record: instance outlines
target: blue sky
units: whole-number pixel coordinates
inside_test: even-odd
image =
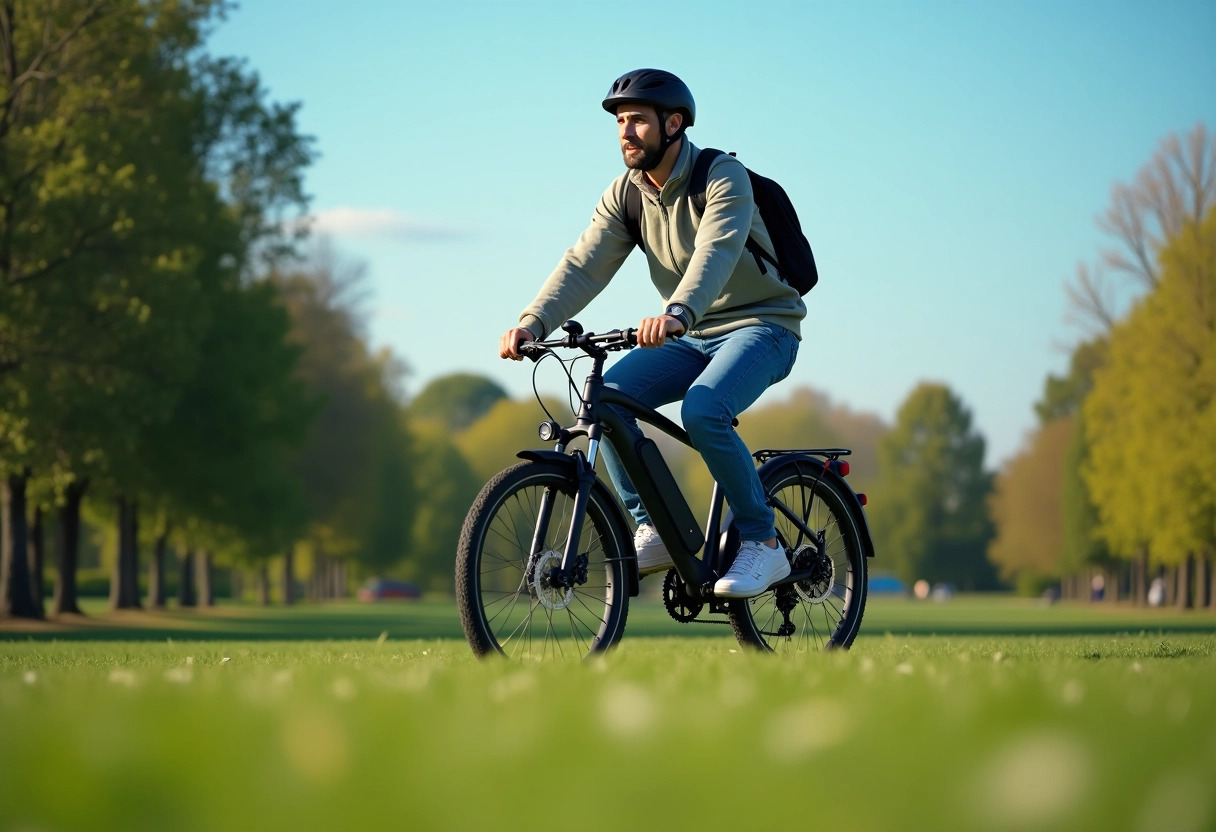
[[[541,3],[246,0],[211,37],[212,53],[246,57],[276,101],[302,101],[299,128],[315,137],[320,156],[307,177],[317,222],[344,255],[367,263],[371,338],[410,364],[409,390],[458,369],[490,375],[519,397],[530,392],[531,368],[497,359],[495,344],[585,225],[601,192],[622,169],[613,121],[598,104],[615,76],[642,65],[670,69],[686,80],[698,101],[693,143],[736,151],[749,166],[782,182],[797,207],[820,268],[796,370],[761,402],[805,383],[852,407],[890,419],[919,380],[946,381],[972,409],[993,466],[1013,455],[1035,422],[1032,409],[1048,372],[1062,372],[1081,330],[1067,321],[1064,282],[1110,243],[1095,225],[1116,182],[1129,182],[1166,135],[1216,121],[1216,2],[1157,2]],[[637,254],[579,319],[591,330],[631,325],[662,308]],[[560,378],[550,373],[541,385],[557,391]]]

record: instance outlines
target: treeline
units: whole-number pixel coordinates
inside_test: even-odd
[[[1048,378],[1036,409],[1041,425],[999,478],[991,509],[999,531],[990,551],[1002,574],[1029,592],[1056,583],[1064,596],[1175,605],[1180,607],[1211,606],[1216,585],[1216,153],[1216,141],[1199,125],[1183,139],[1168,137],[1131,185],[1117,185],[1101,225],[1115,243],[1096,268],[1082,267],[1068,288],[1073,311],[1090,326],[1092,335],[1073,350],[1068,375]],[[1138,296],[1121,312],[1116,300],[1130,289]],[[1106,275],[1112,271],[1123,280],[1113,284]]]
[[[210,601],[212,562],[247,565],[257,576],[259,595],[269,595],[267,563],[276,554],[285,600],[292,600],[297,552],[315,594],[342,591],[348,561],[376,566],[400,558],[412,526],[413,471],[395,360],[368,352],[349,290],[357,283],[322,253],[303,265],[297,256],[307,207],[302,176],[315,151],[295,127],[298,105],[269,102],[256,74],[240,62],[212,57],[204,49],[206,33],[229,9],[221,0],[34,0],[0,6],[0,479],[0,615],[43,616],[43,573],[52,562],[57,566],[51,613],[78,612],[76,577],[83,528],[112,530],[111,607],[163,606],[171,573],[183,604]],[[146,582],[140,571],[140,544],[151,551]]]

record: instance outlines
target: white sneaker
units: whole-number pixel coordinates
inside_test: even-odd
[[[649,524],[640,524],[635,534],[634,543],[637,554],[639,573],[642,576],[666,570],[674,566],[671,557],[653,526]]]
[[[737,556],[727,573],[714,584],[714,594],[719,597],[734,598],[748,598],[761,594],[775,582],[787,577],[792,570],[782,547],[769,547],[761,541],[741,541]]]

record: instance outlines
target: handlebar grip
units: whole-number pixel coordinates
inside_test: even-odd
[[[545,353],[548,349],[535,342],[529,341],[523,341],[518,346],[518,350],[521,355],[535,361],[539,360]]]

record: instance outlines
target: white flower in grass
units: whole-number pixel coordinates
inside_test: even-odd
[[[1061,697],[1064,703],[1069,706],[1077,706],[1083,701],[1085,694],[1084,686],[1077,680],[1070,680],[1064,684],[1061,693]]]
[[[900,675],[913,675],[914,671],[914,668],[912,664],[905,662],[895,666],[895,672]]]
[[[112,684],[118,685],[123,687],[132,688],[138,684],[138,678],[134,672],[128,669],[118,668],[111,670],[108,676],[108,681]]]
[[[819,699],[790,706],[774,714],[768,722],[765,733],[765,747],[770,757],[779,762],[788,763],[800,761],[820,752],[834,747],[846,740],[853,730],[853,719],[846,707],[836,700],[828,699]]]
[[[38,681],[38,674],[32,670],[28,670],[23,673],[22,679],[25,684],[32,685]]]
[[[599,709],[602,724],[606,732],[624,739],[636,738],[647,734],[656,720],[658,708],[651,694],[640,685],[628,683],[616,683],[604,691],[600,698]]]
[[[536,685],[536,678],[534,673],[527,671],[518,671],[494,680],[491,684],[489,690],[490,698],[497,702],[502,702],[521,694],[531,691]]]
[[[1048,825],[1054,828],[1068,828],[1063,822],[1077,809],[1082,807],[1093,777],[1089,752],[1076,739],[1053,733],[1037,733],[1017,738],[1000,749],[991,761],[981,768],[975,781],[966,785],[963,797],[969,801],[979,826],[997,829],[1038,829]]]
[[[167,670],[164,675],[165,680],[171,683],[178,684],[188,684],[192,682],[193,678],[193,671],[188,667],[180,667]]]
[[[354,682],[348,678],[340,677],[333,681],[331,688],[333,694],[339,701],[349,701],[355,698],[357,692]]]

